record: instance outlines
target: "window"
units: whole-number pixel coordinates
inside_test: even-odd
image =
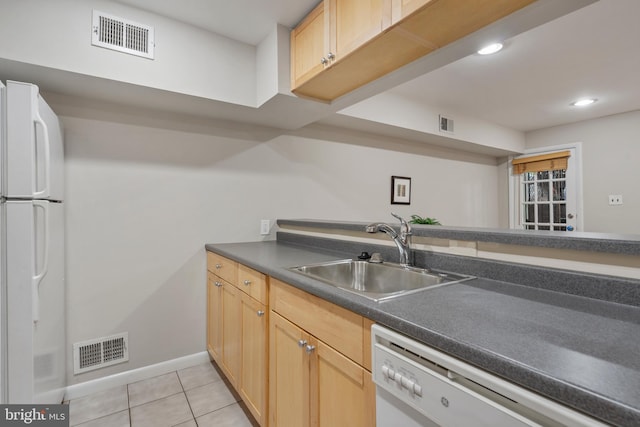
[[[511,173],[511,228],[519,228],[527,230],[571,231],[582,229],[582,222],[579,199],[581,195],[579,182],[580,146],[576,145],[560,150],[555,150],[531,152],[512,160],[510,165]]]
[[[524,229],[533,230],[546,230],[565,231],[567,227],[566,169],[548,170],[536,172],[525,172],[521,177],[522,190],[520,191],[521,197],[522,216],[521,223]]]

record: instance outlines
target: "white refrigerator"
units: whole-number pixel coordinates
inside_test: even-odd
[[[38,87],[31,84],[7,81],[5,86],[0,81],[0,225],[1,229],[0,248],[1,272],[0,317],[1,345],[0,357],[1,403],[42,404],[62,403],[66,384],[66,373],[64,247],[64,162],[62,128],[56,115],[40,95]]]

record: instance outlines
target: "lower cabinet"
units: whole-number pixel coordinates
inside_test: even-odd
[[[375,392],[370,371],[370,321],[357,314],[239,264],[215,254],[208,254],[207,299],[207,350],[238,393],[260,426],[281,427],[333,427],[337,426],[366,427],[375,426]]]
[[[318,378],[311,382],[311,412],[312,420],[318,420],[314,425],[323,426],[336,426],[340,425],[355,426],[375,426],[375,389],[371,374],[363,368],[321,341],[312,337],[310,341],[315,350],[315,355],[312,359],[312,378]]]
[[[241,397],[260,426],[267,426],[268,342],[268,309],[266,305],[268,288],[266,276],[218,255],[208,253],[207,308],[207,350]],[[238,283],[232,283],[219,276],[221,272],[228,278]]]
[[[242,350],[240,358],[240,381],[237,388],[243,400],[252,414],[261,425],[266,425],[267,395],[267,380],[268,376],[267,365],[267,346],[268,322],[267,309],[265,305],[243,293],[240,298],[241,312],[241,340]]]
[[[226,375],[230,383],[237,388],[240,374],[241,339],[240,292],[236,287],[223,281],[222,290],[222,343],[222,357],[220,366]]]
[[[303,330],[272,311],[270,321],[270,388],[269,392],[270,406],[270,427],[277,427],[309,427],[311,418],[310,411],[310,366],[309,357],[306,351],[306,343],[309,337]]]
[[[271,426],[286,427],[322,426],[326,427],[343,426],[358,426],[367,427],[375,425],[375,392],[370,372],[366,370],[323,342],[314,337],[276,313],[272,313],[271,324],[271,381],[270,385],[271,417]]]
[[[237,388],[240,374],[240,357],[242,349],[241,306],[241,293],[236,287],[214,275],[209,273],[207,292],[208,301],[207,320],[207,348],[210,355],[226,375],[231,384]]]
[[[212,273],[208,272],[207,289],[207,349],[210,355],[215,361],[220,363],[222,359],[222,284],[220,279]]]
[[[279,299],[271,301],[270,326],[270,367],[269,410],[271,427],[300,427],[315,426],[326,427],[341,426],[368,427],[375,426],[375,389],[370,372],[362,366],[316,336],[326,333],[328,324],[338,334],[344,334],[346,328],[340,328],[341,308],[323,301],[318,308],[316,298],[280,282],[272,281],[272,297]],[[357,341],[360,347],[360,360],[364,360],[364,350],[365,320],[356,315],[360,320],[360,332],[342,337],[346,341]],[[309,322],[309,318],[299,319],[290,314],[301,311],[306,312],[315,311],[317,326]],[[304,323],[309,330],[304,329],[297,323]]]

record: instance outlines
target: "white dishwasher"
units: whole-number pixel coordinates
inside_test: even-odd
[[[591,418],[499,378],[389,329],[376,324],[372,328],[373,379],[376,385],[376,415],[377,427],[464,427],[579,426],[606,426]]]

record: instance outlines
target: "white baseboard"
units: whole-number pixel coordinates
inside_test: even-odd
[[[198,353],[131,370],[115,374],[81,383],[68,386],[66,389],[64,400],[69,400],[74,399],[115,387],[146,379],[189,367],[208,362],[210,358],[207,352],[203,351]]]

